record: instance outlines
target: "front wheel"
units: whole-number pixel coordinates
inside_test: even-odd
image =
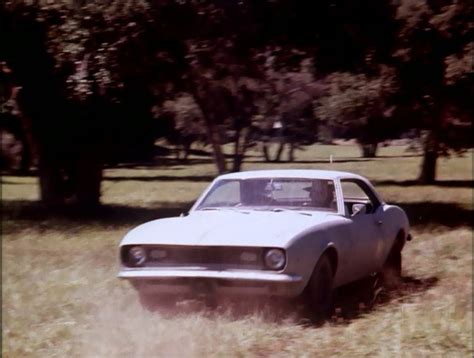
[[[313,272],[308,285],[309,303],[309,307],[316,320],[319,321],[323,320],[329,317],[332,309],[333,289],[333,271],[331,263],[327,256],[322,256],[316,265]]]

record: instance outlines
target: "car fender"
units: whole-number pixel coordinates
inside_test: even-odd
[[[402,249],[408,239],[410,232],[409,220],[404,210],[398,206],[394,205],[389,205],[385,204],[383,209],[384,211],[384,232],[384,236],[387,240],[384,246],[384,255],[385,259],[387,258],[395,244],[397,240],[402,240],[396,244],[400,246],[400,250]]]
[[[319,259],[330,249],[335,250],[337,257],[337,265],[335,274],[335,286],[339,285],[341,282],[345,281],[344,266],[345,258],[341,255],[345,252],[350,251],[350,243],[343,234],[343,228],[339,222],[316,228],[318,229],[307,230],[294,238],[290,243],[286,249],[288,262],[285,272],[297,274],[302,277],[303,289],[307,284]]]

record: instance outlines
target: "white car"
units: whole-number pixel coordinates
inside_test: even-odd
[[[401,208],[386,204],[376,192],[368,180],[358,175],[345,172],[316,170],[269,170],[243,172],[223,175],[216,178],[191,208],[188,215],[151,221],[131,230],[120,243],[120,278],[127,279],[138,290],[141,301],[146,307],[150,306],[164,294],[225,294],[250,296],[259,295],[292,297],[307,294],[312,311],[321,318],[330,312],[332,289],[378,272],[400,275],[401,269],[401,253],[406,241],[411,239],[407,216]]]

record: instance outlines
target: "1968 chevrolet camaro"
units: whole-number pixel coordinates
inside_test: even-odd
[[[120,243],[120,278],[127,279],[138,290],[142,304],[149,306],[163,294],[203,294],[259,295],[293,297],[305,294],[314,313],[323,316],[330,312],[332,289],[378,272],[385,274],[399,275],[401,271],[401,253],[406,241],[411,239],[407,217],[401,208],[386,204],[376,192],[368,180],[358,175],[344,172],[313,170],[272,170],[234,173],[217,177],[191,208],[188,215],[151,221],[131,230]]]

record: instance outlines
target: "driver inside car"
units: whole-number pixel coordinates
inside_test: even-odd
[[[311,206],[323,208],[334,209],[336,208],[336,204],[334,200],[335,197],[334,192],[334,187],[331,181],[320,180],[316,180],[312,182],[312,186],[308,188],[309,193],[309,197],[311,201]]]

